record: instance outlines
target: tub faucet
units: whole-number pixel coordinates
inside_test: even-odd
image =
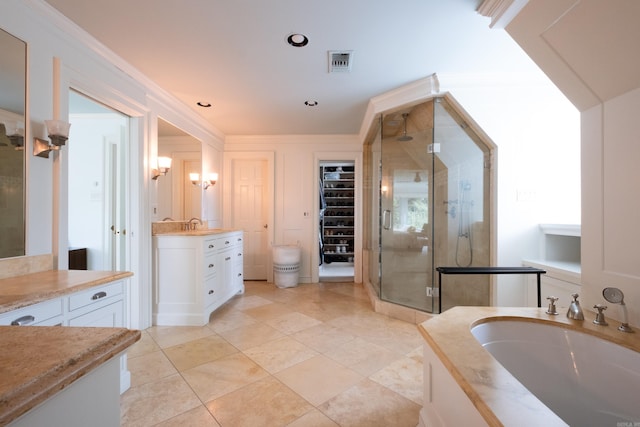
[[[202,225],[202,221],[198,218],[196,217],[194,217],[190,219],[187,224],[188,224],[188,228],[191,230],[195,230],[196,228],[195,221],[196,221],[201,225]]]
[[[584,315],[581,307],[578,301],[578,293],[574,293],[570,295],[573,297],[573,301],[570,304],[569,308],[567,312],[567,318],[577,320],[584,320]]]

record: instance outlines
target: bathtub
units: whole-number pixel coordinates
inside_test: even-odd
[[[589,334],[569,329],[551,322],[542,323],[513,320],[488,319],[471,327],[471,333],[482,346],[510,373],[543,403],[570,426],[640,426],[640,353]]]

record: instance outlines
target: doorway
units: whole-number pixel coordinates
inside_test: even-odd
[[[331,281],[354,281],[354,262],[356,254],[355,246],[355,211],[356,173],[354,161],[321,161],[319,167],[319,227],[318,231],[319,239],[319,280],[324,282]]]
[[[127,270],[128,251],[126,235],[127,231],[127,207],[126,203],[128,190],[127,175],[127,143],[129,132],[129,117],[75,91],[71,90],[69,94],[69,115],[74,137],[69,143],[68,151],[69,165],[68,192],[68,242],[70,251],[82,251],[87,270],[111,270],[118,271]]]

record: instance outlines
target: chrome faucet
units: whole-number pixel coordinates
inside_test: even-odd
[[[175,221],[170,217],[166,217],[161,221]]]
[[[567,318],[577,320],[584,320],[584,315],[580,304],[577,299],[579,295],[576,292],[570,295],[573,297],[573,301],[570,304],[569,308],[567,312]]]
[[[194,217],[190,219],[187,224],[189,230],[195,230],[196,228],[195,221],[197,221],[201,226],[203,221],[196,217]]]

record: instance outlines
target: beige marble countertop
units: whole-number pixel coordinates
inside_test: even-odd
[[[132,272],[98,271],[74,270],[50,270],[13,277],[0,279],[0,313],[6,312],[82,290],[113,281],[132,276]]]
[[[175,231],[159,232],[154,235],[156,236],[203,236],[220,234],[238,231],[239,230],[227,229],[222,229],[216,228],[218,229],[201,229],[185,231]]]
[[[475,406],[490,426],[521,425],[524,419],[530,421],[530,425],[566,425],[560,418],[547,408],[494,359],[471,334],[471,327],[481,323],[498,320],[512,320],[552,324],[596,336],[634,350],[640,352],[640,333],[625,333],[617,330],[617,321],[609,319],[609,326],[605,327],[592,324],[596,313],[585,311],[585,321],[570,320],[562,313],[555,316],[545,314],[546,308],[476,307],[455,307],[420,324],[419,330],[425,340]]]
[[[51,326],[47,327],[29,326],[22,327],[14,326],[0,326],[0,410],[0,425],[5,425],[54,395],[90,371],[119,354],[140,339],[141,332],[122,328],[90,328]]]

